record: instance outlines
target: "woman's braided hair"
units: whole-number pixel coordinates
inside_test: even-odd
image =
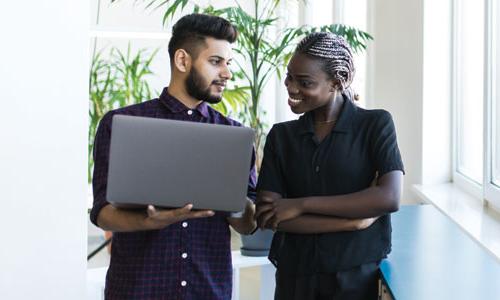
[[[352,99],[358,100],[358,95],[355,95],[350,87],[355,73],[355,69],[353,61],[353,56],[352,51],[345,39],[335,34],[327,32],[314,32],[305,37],[298,45],[295,51],[295,53],[305,54],[315,59],[319,59],[323,62],[322,67],[323,70],[328,76],[339,84],[338,88],[342,93]]]

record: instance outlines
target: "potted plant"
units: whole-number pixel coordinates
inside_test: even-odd
[[[88,148],[88,181],[90,185],[92,177],[92,172],[94,163],[93,158],[94,139],[98,124],[104,114],[113,109],[151,99],[152,92],[147,81],[148,77],[154,75],[149,66],[156,55],[158,48],[151,53],[146,49],[139,49],[136,54],[131,54],[130,43],[125,54],[118,49],[113,47],[109,51],[106,56],[100,51],[98,52],[94,51],[89,72],[89,125]],[[112,236],[111,232],[105,231],[104,235],[109,252],[111,245],[109,241]]]
[[[147,80],[149,77],[154,75],[150,68],[151,63],[158,51],[158,48],[151,53],[146,49],[140,49],[134,54],[131,53],[130,45],[129,43],[126,54],[114,47],[109,50],[108,54],[105,58],[102,51],[94,52],[91,63],[89,75],[89,121],[88,164],[88,180],[90,184],[92,176],[93,163],[93,153],[94,139],[98,124],[104,114],[113,109],[140,102],[151,99],[153,94]],[[154,95],[158,95],[157,91]]]

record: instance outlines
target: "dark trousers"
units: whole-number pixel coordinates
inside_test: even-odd
[[[278,270],[276,273],[276,283],[275,300],[359,300],[376,300],[378,295],[379,262],[360,265],[352,269],[329,274],[298,275],[282,274]]]

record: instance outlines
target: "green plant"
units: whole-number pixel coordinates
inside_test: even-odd
[[[235,51],[242,56],[236,60],[237,69],[235,73],[240,75],[244,85],[239,86],[234,83],[224,93],[224,102],[218,108],[222,107],[224,113],[230,108],[238,113],[243,122],[253,128],[256,133],[255,146],[257,150],[257,166],[259,166],[262,147],[267,125],[262,117],[265,113],[260,105],[264,88],[272,75],[276,73],[280,78],[288,61],[291,57],[296,42],[308,34],[315,31],[328,31],[343,36],[356,52],[366,49],[366,42],[373,39],[368,33],[340,24],[334,24],[317,27],[310,27],[306,26],[286,28],[278,31],[276,35],[271,34],[274,29],[278,29],[278,18],[276,14],[280,0],[253,0],[254,11],[252,16],[242,8],[238,0],[234,0],[234,6],[217,9],[210,5],[202,7],[192,0],[141,0],[146,3],[146,8],[157,9],[161,8],[165,10],[163,21],[163,26],[178,13],[183,11],[189,3],[194,7],[193,12],[204,13],[223,17],[236,26],[239,32],[239,36],[235,46]],[[110,0],[114,2],[118,0]]]
[[[152,92],[147,80],[148,76],[154,75],[150,68],[150,65],[158,50],[154,50],[150,55],[146,49],[141,49],[132,56],[129,43],[126,54],[115,48],[111,48],[106,58],[103,57],[102,51],[94,53],[91,64],[89,78],[89,98],[90,102],[89,115],[89,119],[88,168],[88,180],[90,183],[92,174],[93,162],[93,153],[94,139],[98,124],[102,117],[110,110],[132,104],[141,102],[152,98]]]

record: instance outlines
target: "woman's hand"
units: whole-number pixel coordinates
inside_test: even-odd
[[[258,196],[258,200],[256,204],[256,209],[255,218],[257,221],[257,226],[262,229],[266,228],[263,217],[268,215],[273,216],[274,214],[274,202],[276,199],[276,197],[264,196]]]
[[[361,219],[357,219],[351,220],[354,222],[354,226],[353,230],[362,230],[367,228],[371,226],[379,217],[377,215],[377,217]]]
[[[298,217],[303,213],[303,200],[300,198],[284,198],[274,199],[262,197],[257,209],[256,217],[258,221],[257,222],[260,228],[268,228],[276,230],[280,222]]]

